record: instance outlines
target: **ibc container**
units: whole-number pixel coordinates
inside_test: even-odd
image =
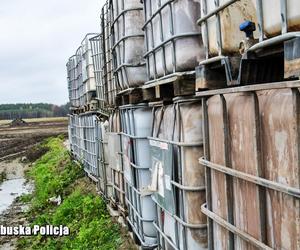
[[[122,156],[121,139],[121,124],[119,110],[115,109],[110,116],[109,121],[108,143],[109,161],[109,167],[111,174],[111,178],[112,192],[111,201],[113,206],[118,208],[124,217],[126,213],[125,190],[124,173]]]
[[[116,104],[115,100],[117,92],[117,88],[116,83],[113,72],[112,55],[112,37],[111,32],[112,24],[111,17],[112,7],[109,0],[107,0],[105,4],[102,9],[103,22],[104,38],[104,46],[105,46],[104,50],[105,52],[104,56],[105,64],[103,69],[104,73],[104,83],[107,87],[107,94],[106,92],[107,103],[109,107],[114,107]]]
[[[105,104],[105,93],[107,92],[106,88],[108,87],[104,84],[104,70],[103,72],[104,62],[104,34],[102,31],[100,34],[94,37],[90,38],[91,47],[92,51],[92,57],[93,61],[94,71],[96,86],[96,97],[99,102],[99,108],[104,109],[106,105]]]
[[[152,179],[151,188],[154,193],[152,197],[157,205],[157,220],[155,224],[159,237],[159,249],[207,249],[206,217],[199,208],[205,201],[205,180],[204,169],[198,166],[198,161],[199,157],[203,156],[202,115],[201,100],[190,98],[175,98],[173,104],[167,105],[155,104],[153,108],[153,120],[152,137],[149,139],[151,147]]]
[[[105,198],[109,199],[112,193],[111,183],[110,185],[111,177],[108,167],[108,143],[107,139],[108,121],[101,121],[98,116],[90,113],[86,113],[81,115],[71,115],[69,120],[70,124],[70,138],[71,150],[76,160],[82,163],[85,171],[91,179],[97,183],[97,187],[102,194],[103,194]]]
[[[83,150],[82,161],[85,171],[89,174],[96,177],[99,177],[98,160],[98,155],[97,128],[97,117],[94,115],[81,115],[79,116],[80,122],[80,127],[82,128],[83,132]]]
[[[67,67],[67,71],[68,89],[70,103],[72,107],[77,107],[77,101],[76,103],[77,97],[77,90],[78,92],[76,77],[77,79],[76,64],[76,57],[75,55],[71,57],[70,57],[66,66]]]
[[[82,62],[82,79],[85,90],[84,88],[85,101],[84,105],[91,102],[96,96],[96,86],[92,56],[92,50],[90,42],[90,38],[97,35],[99,35],[95,33],[88,33],[83,40],[81,44]]]
[[[201,39],[200,28],[196,23],[197,18],[199,17],[200,9],[200,0],[196,0],[192,1],[188,0],[166,0],[162,1],[150,0],[143,0],[145,21],[144,28],[146,44],[146,52],[145,56],[147,64],[147,73],[150,80],[154,79],[177,72],[189,71],[194,69],[205,56]]]
[[[76,71],[77,79],[76,77],[77,87],[77,92],[78,94],[76,98],[77,105],[78,107],[83,106],[86,104],[86,94],[85,96],[86,88],[85,84],[83,81],[83,68],[82,59],[83,61],[82,52],[82,46],[81,46],[77,49],[76,54]]]
[[[124,172],[126,201],[128,210],[128,215],[127,220],[143,248],[155,248],[157,241],[157,235],[153,223],[156,218],[155,205],[151,198],[150,194],[144,193],[143,192],[151,182],[151,167],[149,147],[149,143],[147,138],[151,133],[151,109],[145,104],[141,104],[137,105],[128,105],[120,107],[121,122],[122,128],[122,152],[124,168]]]
[[[207,206],[202,206],[202,210],[209,218],[209,236],[210,246],[216,249],[265,249],[300,249],[300,226],[299,222],[300,214],[300,200],[299,165],[300,105],[299,81],[292,82],[255,85],[224,90],[202,92],[205,122],[205,158],[200,160],[201,165],[206,166],[207,198]]]
[[[112,47],[113,65],[115,76],[117,76],[118,84],[121,89],[125,89],[136,86],[142,85],[146,80],[146,68],[143,56],[145,51],[144,46],[144,34],[142,30],[143,22],[143,7],[140,0],[133,0],[129,1],[123,0],[110,0],[112,8],[111,14],[112,36]]]
[[[283,0],[285,1],[277,0],[252,0],[253,4],[254,4],[258,14],[258,16],[261,16],[263,33],[266,37],[273,37],[278,35],[282,32],[283,26],[283,18],[287,21],[286,31],[300,31],[300,8],[298,0]],[[286,5],[284,8],[284,1]]]
[[[73,154],[76,160],[78,161],[82,161],[84,144],[83,139],[83,130],[81,124],[81,120],[79,116],[77,115],[73,115],[72,118],[72,125],[74,133],[73,136],[72,141],[73,145],[72,146]]]
[[[207,53],[210,57],[220,55],[226,55],[239,54],[239,48],[241,41],[245,39],[245,34],[239,30],[240,24],[247,20],[254,22],[256,22],[256,11],[254,5],[251,0],[231,1],[233,0],[221,0],[217,1],[213,0],[201,0],[201,18],[199,22],[201,23],[202,36],[204,45],[207,49]],[[218,11],[219,6],[225,6],[224,8]],[[209,15],[209,14],[214,13],[216,14]]]

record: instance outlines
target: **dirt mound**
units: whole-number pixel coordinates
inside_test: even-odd
[[[26,123],[23,119],[19,118],[16,118],[18,119],[14,119],[10,124],[10,127],[16,127],[23,126],[27,126],[27,121]]]

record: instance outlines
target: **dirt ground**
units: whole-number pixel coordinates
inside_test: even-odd
[[[16,186],[21,186],[26,189],[26,192],[32,192],[33,184],[28,183],[24,185],[25,178],[24,173],[29,166],[21,161],[22,157],[28,149],[32,147],[46,138],[52,136],[56,136],[62,134],[67,135],[67,130],[68,118],[44,118],[42,119],[27,119],[25,125],[18,126],[14,126],[8,121],[0,121],[0,176],[4,176],[4,184],[7,183],[12,182],[12,188],[19,188]],[[26,225],[27,223],[24,217],[24,213],[29,206],[15,198],[18,196],[16,191],[6,194],[8,197],[1,197],[4,199],[6,198],[15,200],[12,203],[4,212],[0,213],[0,225],[12,226],[19,225]],[[6,250],[15,249],[16,237],[0,237],[0,250]],[[0,183],[1,188],[0,190],[1,196],[4,196],[2,192],[4,187]],[[6,201],[1,201],[2,206]]]
[[[26,120],[26,124],[21,126],[12,126],[8,121],[5,123],[0,121],[0,161],[15,158],[23,154],[25,150],[34,145],[40,142],[44,139],[50,136],[55,136],[61,134],[67,134],[67,130],[68,118],[58,118],[54,119],[48,118],[50,119],[46,119],[36,120],[38,119],[30,120]]]

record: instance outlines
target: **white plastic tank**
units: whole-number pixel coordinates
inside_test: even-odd
[[[124,161],[124,176],[127,183],[127,196],[130,202],[133,206],[135,210],[139,212],[139,217],[134,214],[133,209],[130,209],[130,203],[128,206],[128,218],[133,225],[137,234],[144,239],[144,244],[149,245],[156,244],[157,233],[152,222],[156,219],[155,204],[152,200],[150,195],[142,196],[135,191],[134,188],[140,192],[150,184],[151,180],[151,167],[149,145],[149,143],[146,137],[151,135],[152,116],[150,107],[144,104],[138,105],[129,105],[120,107],[121,113],[122,132],[124,133],[122,136],[122,145]],[[135,167],[131,166],[131,162],[137,166]],[[142,222],[138,217],[145,219]],[[143,232],[143,235],[139,235]]]
[[[200,28],[196,23],[197,18],[199,17],[200,9],[200,0],[182,0],[170,1],[170,4],[163,5],[169,1],[165,0],[160,1],[156,0],[143,0],[144,4],[145,19],[146,49],[146,57],[148,65],[148,76],[150,79],[158,78],[173,73],[174,71],[179,72],[194,70],[195,66],[204,59],[204,49],[201,41]],[[160,6],[164,6],[159,13],[155,14],[160,7]],[[184,37],[178,37],[183,35],[187,35]],[[162,45],[165,41],[166,43]]]
[[[281,15],[281,0],[262,0],[262,8],[264,28],[264,34],[268,37],[272,37],[280,34],[282,25],[281,20],[282,22]],[[288,31],[300,31],[300,4],[299,0],[286,0],[287,4],[287,15],[288,27]],[[256,0],[251,0],[257,9],[258,6]]]
[[[239,30],[240,24],[247,20],[249,20],[256,23],[257,21],[256,15],[256,11],[252,0],[241,0],[243,1],[238,1],[227,7],[219,12],[220,22],[222,50],[222,54],[240,53],[239,52],[240,41],[245,40],[245,34]],[[218,32],[217,23],[217,19],[216,15],[214,15],[207,19],[207,26],[208,34],[206,33],[205,28],[205,22],[201,23],[202,31],[202,35],[204,46],[208,47],[209,55],[214,56],[218,55],[218,41],[217,36]],[[215,10],[217,7],[214,0],[201,0],[202,7],[206,5],[207,10],[205,15],[203,7],[201,9],[201,17],[203,17],[207,14]],[[229,2],[229,0],[219,0],[219,6]],[[206,43],[208,38],[208,44]]]

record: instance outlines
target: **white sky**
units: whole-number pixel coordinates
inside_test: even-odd
[[[0,103],[41,102],[45,102],[57,104],[63,104],[67,102],[68,98],[66,74],[66,64],[68,57],[74,54],[81,41],[86,33],[99,31],[99,17],[100,11],[105,1],[103,0],[0,0]]]

